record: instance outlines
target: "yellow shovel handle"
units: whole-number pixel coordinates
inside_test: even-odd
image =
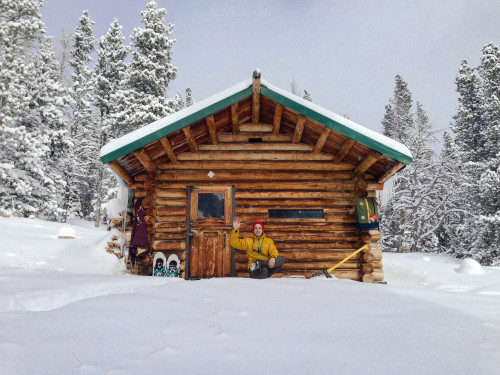
[[[364,246],[360,248],[351,254],[334,266],[328,269],[327,272],[330,273],[339,266],[354,256],[368,247],[368,245],[364,245]]]

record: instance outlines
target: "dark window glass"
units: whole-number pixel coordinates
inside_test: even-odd
[[[224,218],[224,193],[199,193],[198,196],[198,218]]]
[[[268,213],[270,219],[306,219],[323,218],[323,209],[309,209],[311,210],[305,209],[301,210],[293,209],[295,210],[289,209],[269,209]]]

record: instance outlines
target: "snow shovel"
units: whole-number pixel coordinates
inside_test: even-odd
[[[327,270],[323,270],[323,272],[327,278],[332,278],[332,277],[330,273],[339,266],[354,256],[368,247],[368,245],[365,245],[363,246],[351,254],[335,265]]]

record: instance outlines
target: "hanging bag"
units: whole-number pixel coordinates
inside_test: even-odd
[[[357,198],[356,201],[356,207],[357,225],[359,229],[379,229],[379,216],[378,203],[376,198],[373,197]]]

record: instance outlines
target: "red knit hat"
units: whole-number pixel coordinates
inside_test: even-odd
[[[256,221],[255,223],[254,221],[252,228],[252,232],[254,229],[255,225],[260,224],[262,226],[262,230],[264,233],[264,224],[260,222]]]

